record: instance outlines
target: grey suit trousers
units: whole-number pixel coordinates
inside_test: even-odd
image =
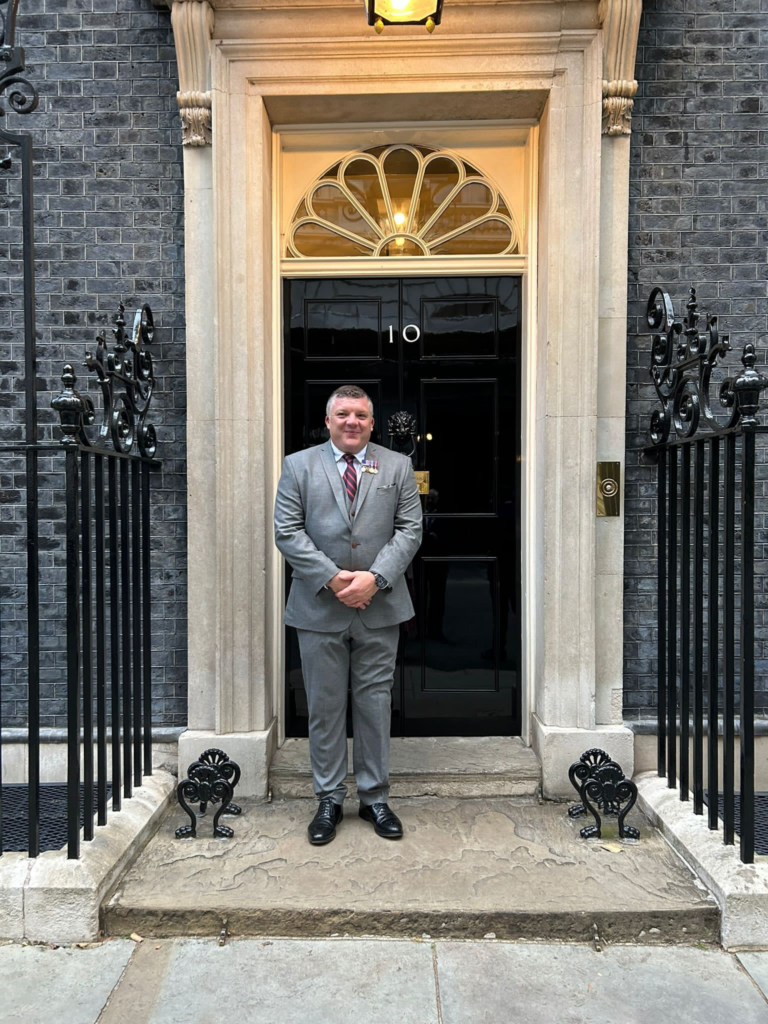
[[[348,685],[351,690],[353,725],[353,765],[360,801],[365,804],[387,802],[389,793],[389,743],[392,689],[400,625],[369,628],[357,612],[348,627],[340,632],[319,632],[297,628],[309,714],[310,755],[316,795],[320,798],[330,797],[338,804],[342,804],[347,792],[345,781],[348,770],[346,727]]]

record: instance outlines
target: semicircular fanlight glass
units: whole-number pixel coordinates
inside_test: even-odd
[[[421,256],[426,255],[418,243],[411,239],[407,238],[396,238],[386,242],[382,247],[380,255],[385,256]]]
[[[426,163],[422,182],[417,199],[415,216],[412,230],[417,233],[421,231],[446,200],[459,183],[460,179],[460,170],[458,164],[449,157],[437,157]]]
[[[489,213],[493,207],[494,197],[493,192],[489,185],[478,181],[471,181],[464,185],[448,204],[438,218],[425,233],[425,240],[429,242],[441,238],[447,234],[465,226]]]
[[[518,236],[511,208],[496,187],[479,170],[452,154],[420,146],[398,145],[373,148],[338,161],[315,181],[294,212],[287,253],[292,258],[384,257],[438,255],[505,255],[519,251]]]
[[[484,221],[471,225],[464,231],[441,244],[434,246],[431,251],[436,255],[497,255],[505,252],[513,241],[513,232],[509,225],[502,221],[490,218]]]
[[[405,229],[409,218],[413,193],[419,169],[418,155],[406,149],[395,149],[386,156],[383,163],[384,175],[389,194],[392,218],[389,230],[393,232],[399,229]]]
[[[296,229],[293,238],[293,244],[299,255],[307,258],[326,257],[369,256],[373,254],[372,249],[336,233],[329,228],[320,223],[312,222],[305,222]]]
[[[333,184],[324,184],[314,191],[312,198],[312,205],[316,216],[324,221],[372,241],[377,240],[377,233],[370,223],[366,220],[358,205],[350,200],[348,196],[337,186]]]
[[[388,233],[388,219],[385,200],[377,163],[369,159],[359,159],[351,162],[343,172],[343,181],[351,195],[366,212],[382,229],[384,233]]]

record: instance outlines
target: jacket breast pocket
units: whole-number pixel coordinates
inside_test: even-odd
[[[396,493],[397,487],[395,483],[384,485],[377,487],[377,495],[383,497],[387,497]]]

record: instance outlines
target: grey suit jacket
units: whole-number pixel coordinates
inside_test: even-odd
[[[393,625],[413,617],[413,607],[403,575],[420,546],[422,533],[422,509],[410,458],[369,442],[366,458],[378,460],[378,473],[360,472],[354,517],[329,442],[322,445],[294,453],[285,459],[276,497],[274,520],[276,544],[294,571],[285,616],[285,624],[320,632],[338,632],[347,628],[358,610],[347,607],[325,586],[339,570],[369,570],[386,578],[392,589],[376,592],[368,608],[359,611],[364,623],[371,628]]]

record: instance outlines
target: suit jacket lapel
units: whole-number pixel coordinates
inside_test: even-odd
[[[321,460],[327,476],[330,485],[340,511],[345,520],[349,523],[349,510],[348,503],[343,483],[336,464],[329,441],[321,447]]]
[[[371,483],[375,476],[375,474],[361,471],[359,475],[358,488],[357,505],[356,509],[358,516],[371,485]],[[369,443],[366,453],[366,460],[377,459],[378,452],[375,445]]]

